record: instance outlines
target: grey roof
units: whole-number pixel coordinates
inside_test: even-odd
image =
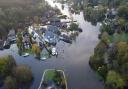
[[[45,41],[47,41],[51,44],[56,44],[56,43],[58,39],[57,35],[50,31],[46,31],[44,37]]]
[[[15,30],[10,30],[8,36],[11,36],[15,35]]]
[[[48,31],[50,31],[56,34],[60,33],[59,28],[55,26],[49,25],[48,27]]]

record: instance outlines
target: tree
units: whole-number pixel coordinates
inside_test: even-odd
[[[121,30],[125,31],[123,30],[125,30],[126,20],[122,18],[119,18],[118,20],[119,26],[120,24]]]
[[[14,59],[11,55],[6,56],[2,57],[0,59],[0,77],[4,78],[5,77],[11,74],[13,69],[16,67],[16,63]]]
[[[95,70],[96,70],[104,64],[104,55],[107,50],[106,45],[102,42],[100,42],[96,47],[94,50],[94,55],[90,57],[90,61],[89,62],[91,67]]]
[[[128,16],[128,6],[126,5],[121,5],[123,6],[119,6],[118,10],[118,14],[121,18],[122,17]]]
[[[127,57],[128,59],[128,54],[127,49],[128,51],[128,46],[126,42],[119,42],[117,45],[118,54],[117,55],[117,59],[119,64],[122,65],[128,62]]]
[[[69,28],[67,28],[71,31],[77,31],[78,29],[78,25],[75,23],[71,23]]]
[[[37,58],[40,58],[40,55],[41,51],[38,45],[36,44],[32,44],[32,49]]]
[[[124,77],[125,80],[128,80],[128,63],[126,63],[122,65],[121,68],[121,72]]]
[[[110,35],[113,35],[115,31],[111,26],[112,23],[111,22],[107,22],[107,24],[104,24],[103,22],[103,24],[100,28],[101,33],[106,32]]]
[[[102,35],[102,39],[101,37],[102,42],[104,42],[106,44],[110,43],[109,42],[109,36],[107,32],[103,32]]]
[[[30,84],[33,78],[32,72],[30,68],[26,66],[20,66],[16,67],[13,74],[17,80],[19,82],[17,83]]]
[[[15,78],[13,78],[10,76],[9,76],[5,79],[4,84],[5,88],[8,89],[18,89],[18,86]]]
[[[106,84],[105,82],[106,86],[106,89],[118,89],[116,88],[125,89],[123,87],[125,86],[125,82],[124,81],[120,75],[120,74],[112,70],[110,70],[107,75]],[[113,87],[110,88],[111,85]],[[109,86],[110,87],[108,87],[108,86]]]

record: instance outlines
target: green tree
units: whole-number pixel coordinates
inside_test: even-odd
[[[119,7],[118,10],[118,14],[121,18],[122,17],[128,16],[128,6],[127,5],[123,5]]]
[[[122,65],[128,62],[127,57],[128,59],[128,51],[127,53],[128,48],[128,44],[125,42],[119,42],[117,45],[118,54],[117,55],[118,62],[121,66]]]
[[[123,30],[125,30],[126,20],[123,18],[119,18],[118,20],[119,26],[120,24],[121,30],[125,31]]]
[[[120,75],[120,74],[115,72],[115,71],[112,70],[108,72],[106,82],[106,89],[116,89],[117,88],[124,89],[125,83],[125,82]],[[108,88],[109,85],[110,87],[110,85],[114,88]]]
[[[78,29],[78,25],[75,23],[71,23],[69,28],[67,28],[71,31],[77,31]]]
[[[4,78],[5,77],[11,74],[13,69],[16,67],[16,63],[14,59],[11,55],[6,56],[2,57],[0,59],[0,77]]]
[[[103,32],[102,35],[102,39],[101,37],[102,42],[103,42],[107,44],[111,41],[109,41],[109,36],[107,32]]]

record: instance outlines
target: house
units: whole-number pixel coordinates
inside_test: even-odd
[[[39,30],[34,31],[37,33],[39,33],[37,34],[41,36],[46,32],[46,28],[42,28]]]
[[[61,27],[61,20],[57,17],[53,17],[49,19],[50,23],[50,25],[57,26],[57,27]]]
[[[55,11],[50,10],[50,11],[47,12],[43,15],[46,16],[48,18],[54,16],[56,14]]]
[[[48,27],[47,25],[47,30],[55,34],[60,35],[61,33],[59,30],[59,28],[55,26],[49,25]]]
[[[23,33],[23,45],[24,49],[28,49],[31,48],[31,44],[30,37],[27,33]]]
[[[115,18],[117,14],[117,10],[113,8],[110,10],[108,10],[107,14],[107,18]]]
[[[44,35],[44,40],[50,44],[55,45],[56,45],[56,44],[58,40],[58,36],[52,32],[50,31],[46,31]]]
[[[3,42],[4,44],[3,40],[0,39],[0,50],[3,50],[4,46],[3,48]]]
[[[42,17],[41,20],[42,23],[45,24],[49,21],[48,20],[46,17]]]
[[[13,29],[9,31],[8,38],[7,37],[8,41],[10,41],[11,44],[16,42],[16,38],[15,29],[14,31]]]

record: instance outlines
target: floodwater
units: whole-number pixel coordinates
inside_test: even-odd
[[[9,54],[14,56],[18,65],[27,65],[31,67],[34,76],[34,80],[32,85],[30,89],[38,89],[42,76],[43,73],[45,69],[63,69],[66,75],[68,84],[68,89],[104,89],[103,87],[103,83],[97,79],[95,72],[91,69],[88,62],[89,62],[89,58],[93,53],[95,47],[98,43],[99,42],[98,38],[99,30],[100,25],[99,24],[96,26],[91,25],[91,23],[85,21],[83,15],[82,11],[80,14],[81,15],[72,15],[73,19],[78,21],[79,25],[83,30],[83,32],[79,34],[79,35],[73,43],[74,44],[69,44],[59,41],[61,42],[57,43],[57,48],[59,52],[58,58],[54,57],[51,58],[46,60],[47,61],[40,61],[36,59],[31,55],[31,56],[25,58],[20,56],[15,52],[10,49],[8,50],[0,51],[0,56],[6,55]],[[61,10],[63,14],[65,14],[69,16],[71,16],[71,15],[68,11],[68,6],[64,6],[67,7],[63,10]],[[55,3],[52,3],[52,0],[47,0],[50,5],[55,6]],[[60,10],[61,6],[60,4],[56,4],[59,8]]]

